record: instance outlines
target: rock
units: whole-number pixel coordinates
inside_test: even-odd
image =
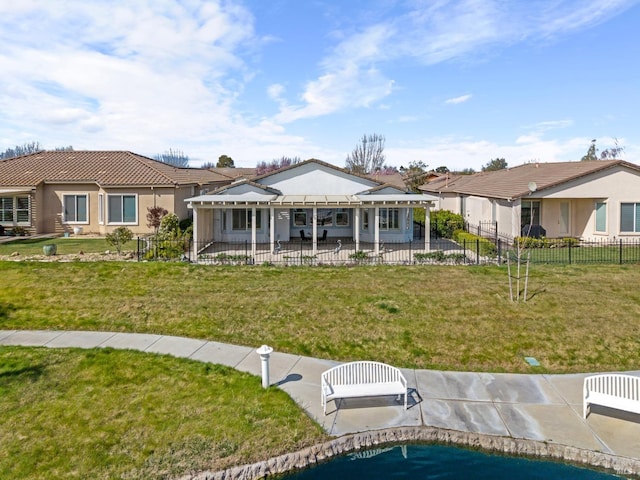
[[[13,257],[21,256],[20,255],[20,253],[18,252],[12,252],[10,256]]]

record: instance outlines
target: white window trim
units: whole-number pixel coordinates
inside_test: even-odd
[[[79,225],[87,225],[90,223],[89,220],[90,213],[89,204],[89,193],[62,193],[62,223],[66,224]],[[65,198],[70,196],[76,197],[80,196],[84,196],[86,199],[86,220],[84,221],[67,220],[65,214]]]
[[[105,219],[104,212],[105,214],[104,203],[104,194],[99,192],[98,197],[98,222],[101,226],[105,224]]]
[[[393,231],[401,231],[401,214],[400,212],[401,208],[397,207],[379,207],[379,230],[384,232]],[[397,227],[390,227],[389,214],[389,210],[397,210],[398,212],[397,218],[398,222]],[[382,211],[386,209],[387,215],[387,226],[383,228],[380,224],[382,217]]]
[[[606,201],[595,201],[594,204],[594,235],[608,235],[609,211],[609,203]],[[597,230],[597,206],[600,204],[604,204],[605,208],[605,229],[602,231]]]
[[[640,231],[635,231],[640,227],[636,223],[636,209],[640,208],[640,201],[620,201],[618,208],[618,231],[620,236],[638,236],[640,233]],[[634,231],[622,231],[622,204],[630,204],[634,205]]]
[[[32,209],[32,200],[31,195],[25,194],[17,195],[4,195],[4,197],[9,197],[13,198],[12,203],[12,211],[13,221],[0,221],[0,225],[4,227],[20,226],[27,227],[31,227]],[[28,222],[22,222],[18,221],[18,217],[17,212],[18,212],[17,203],[18,198],[28,198]]]
[[[113,225],[117,226],[124,225],[138,225],[138,215],[139,203],[138,194],[134,193],[119,193],[117,194],[107,194],[107,207],[106,212],[107,216],[106,219],[107,225]],[[113,196],[123,197],[126,196],[131,196],[135,197],[135,221],[131,222],[109,222],[109,197]]]

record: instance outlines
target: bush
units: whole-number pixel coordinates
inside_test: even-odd
[[[466,249],[475,250],[476,244],[479,244],[479,253],[481,256],[494,257],[497,255],[497,246],[490,241],[486,239],[462,230],[456,230],[453,235],[453,239],[459,244],[463,245],[466,241]]]
[[[159,235],[163,235],[179,233],[181,231],[180,226],[180,221],[178,217],[175,213],[170,213],[162,217],[160,224]]]
[[[129,228],[122,226],[116,228],[113,232],[106,235],[106,240],[109,245],[114,246],[119,254],[121,254],[122,246],[126,243],[132,240],[133,236],[133,232]]]
[[[432,234],[434,234],[438,237],[447,238],[452,238],[455,231],[464,229],[464,220],[462,216],[447,210],[432,211],[430,217],[430,226]]]
[[[456,253],[446,254],[440,250],[435,250],[437,251],[423,253],[419,252],[414,254],[414,258],[417,263],[425,263],[428,261],[439,262],[443,263],[448,262],[457,264],[465,261],[465,253]]]
[[[193,227],[193,219],[191,218],[187,218],[179,221],[179,229],[185,232],[190,228],[192,231]]]

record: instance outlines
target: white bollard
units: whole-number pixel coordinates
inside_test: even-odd
[[[262,345],[259,349],[256,350],[256,353],[260,355],[261,360],[262,380],[262,387],[266,389],[270,386],[269,375],[269,359],[270,355],[273,351],[273,348],[266,345]]]

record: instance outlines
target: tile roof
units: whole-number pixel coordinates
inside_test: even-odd
[[[43,151],[36,153],[8,159],[0,160],[0,186],[35,186],[42,182],[53,183],[67,183],[94,182],[103,186],[161,186],[203,184],[209,184],[215,182],[228,182],[229,178],[206,169],[176,167],[127,151]]]
[[[585,161],[542,163],[538,162],[501,170],[479,173],[471,175],[461,175],[449,174],[421,186],[420,190],[427,192],[440,193],[456,193],[494,198],[513,199],[530,194],[529,186],[530,182],[535,182],[538,191],[553,187],[587,175],[617,166],[623,166],[640,172],[640,166],[621,160],[598,160],[596,161]]]

